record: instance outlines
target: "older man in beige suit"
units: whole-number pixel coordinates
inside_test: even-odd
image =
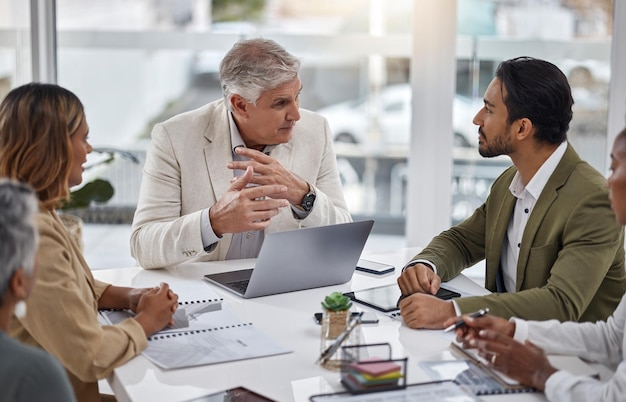
[[[251,39],[237,42],[220,64],[220,79],[224,98],[192,111],[181,114],[155,126],[143,171],[143,177],[137,209],[132,226],[131,251],[141,266],[148,269],[174,265],[186,261],[206,261],[257,257],[265,233],[347,222],[351,220],[342,192],[330,130],[326,120],[320,115],[299,108],[299,95],[302,88],[299,76],[300,62],[274,41],[263,39]]]

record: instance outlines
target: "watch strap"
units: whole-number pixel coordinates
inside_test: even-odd
[[[315,191],[314,190],[312,186],[307,182],[307,184],[309,188],[308,192],[305,194],[300,204],[300,206],[304,211],[309,212],[313,207],[316,197]]]

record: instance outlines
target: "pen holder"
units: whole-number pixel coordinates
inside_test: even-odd
[[[321,324],[321,331],[320,354],[329,348],[346,329],[351,319],[351,313],[348,309],[344,311],[324,311]],[[336,352],[325,361],[322,365],[324,368],[337,371],[341,369],[341,355],[339,347]],[[342,345],[357,345],[360,338],[360,325],[357,325],[350,333],[348,337],[343,341]]]
[[[351,393],[356,394],[406,388],[407,368],[407,364],[408,358],[391,359],[391,346],[387,343],[378,343],[376,344],[350,345],[342,347],[341,381],[344,387]]]

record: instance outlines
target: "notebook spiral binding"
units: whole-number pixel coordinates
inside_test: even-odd
[[[217,302],[222,302],[223,300],[223,298],[218,298],[220,299],[215,299],[197,300],[183,301],[179,301],[179,306],[189,305],[194,304],[206,303]]]
[[[184,306],[196,304],[207,303],[219,302],[223,302],[223,298],[218,298],[220,299],[213,299],[195,300],[183,301],[179,301],[179,306]],[[128,309],[102,309],[102,311],[123,311]]]
[[[165,334],[159,335],[154,335],[148,338],[149,341],[156,340],[160,340],[164,339],[173,338],[201,333],[217,331],[240,327],[251,326],[254,324],[250,322],[248,323],[243,323],[231,325],[222,326],[213,328],[209,328],[194,330],[184,331]]]

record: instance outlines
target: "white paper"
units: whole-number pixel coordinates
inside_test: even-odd
[[[220,300],[209,300],[181,302],[175,316],[175,325],[168,327],[149,337],[148,347],[142,354],[155,364],[165,369],[171,369],[217,363],[287,353],[292,352],[283,347],[261,332],[252,323],[242,321],[226,303]],[[104,310],[99,313],[102,324],[115,324],[135,315],[129,310]]]
[[[148,348],[142,354],[155,364],[165,369],[180,368],[260,357],[287,353],[291,352],[257,329],[252,323],[242,321],[226,303],[222,303],[220,310],[210,311],[199,315],[196,322],[190,320],[189,330],[163,331],[149,338]]]

